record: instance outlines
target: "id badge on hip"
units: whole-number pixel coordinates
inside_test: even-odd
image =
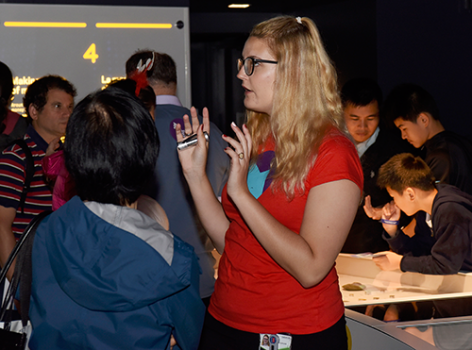
[[[273,334],[261,333],[260,336],[260,347],[259,345],[260,350],[290,350],[291,346],[292,336],[285,334]]]

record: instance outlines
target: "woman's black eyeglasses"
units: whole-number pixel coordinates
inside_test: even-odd
[[[245,75],[250,76],[253,74],[255,66],[258,63],[265,63],[276,64],[279,62],[275,61],[271,61],[269,60],[257,59],[252,57],[248,57],[244,59],[238,59],[237,64],[238,72],[240,71],[243,66],[244,66]]]

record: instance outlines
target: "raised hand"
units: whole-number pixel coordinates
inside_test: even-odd
[[[185,129],[183,131],[186,136],[183,136],[180,124],[177,124],[176,129],[176,136],[177,142],[182,142],[185,138],[197,133],[198,142],[196,146],[191,147],[178,151],[179,159],[181,163],[183,172],[188,181],[194,176],[201,177],[205,176],[205,171],[208,149],[208,143],[205,138],[203,132],[206,131],[209,135],[210,131],[209,113],[207,108],[203,108],[203,122],[200,126],[196,109],[192,106],[191,111],[191,123],[188,114],[183,117]]]
[[[401,211],[395,203],[396,202],[392,201],[388,203],[382,208],[382,218],[387,219],[385,220],[397,221],[399,220],[401,215]]]
[[[229,143],[233,147],[226,147],[225,152],[231,157],[231,163],[229,176],[227,184],[227,191],[229,196],[233,198],[244,192],[249,192],[247,185],[247,177],[252,149],[252,139],[249,131],[245,124],[243,125],[242,130],[233,122],[231,126],[236,135],[237,140],[224,135],[223,139]]]
[[[399,220],[401,215],[401,211],[396,205],[393,200],[391,202],[386,204],[382,209],[382,224],[385,231],[392,237],[396,235],[398,228]]]
[[[60,137],[53,139],[48,145],[45,155],[46,156],[48,156],[52,154],[59,148],[60,144]]]
[[[382,208],[374,208],[371,203],[371,199],[370,195],[369,195],[365,197],[365,203],[363,207],[365,212],[367,216],[374,220],[380,220],[382,216]]]

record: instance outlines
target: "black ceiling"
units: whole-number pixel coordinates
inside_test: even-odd
[[[285,0],[281,1],[267,0],[206,0],[190,0],[190,5],[189,7],[190,13],[206,13],[217,12],[236,13],[241,14],[249,12],[264,13],[289,13],[328,4],[345,1],[346,0]],[[228,5],[232,3],[248,3],[252,5],[247,9],[229,9]]]
[[[171,6],[175,7],[185,6],[189,6],[190,13],[236,13],[240,14],[249,13],[285,13],[289,14],[306,9],[314,8],[318,6],[352,0],[257,0],[186,0],[0,0],[0,2],[9,3],[21,3],[62,4],[85,4],[104,5],[127,6]],[[228,5],[232,3],[249,3],[251,6],[247,9],[229,9]]]

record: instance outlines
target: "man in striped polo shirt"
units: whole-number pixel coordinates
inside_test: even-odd
[[[51,209],[52,197],[51,189],[46,184],[42,169],[42,161],[49,143],[58,142],[58,138],[64,136],[68,120],[73,108],[76,91],[73,85],[62,77],[50,75],[41,78],[32,83],[28,88],[24,98],[24,106],[31,124],[27,129],[24,139],[30,150],[34,161],[34,174],[24,204],[23,211],[20,207],[20,201],[26,176],[25,166],[26,155],[22,148],[16,144],[4,150],[0,157],[0,264],[3,266],[15,244],[32,218],[43,211]],[[7,276],[10,278],[13,271],[12,267]]]

